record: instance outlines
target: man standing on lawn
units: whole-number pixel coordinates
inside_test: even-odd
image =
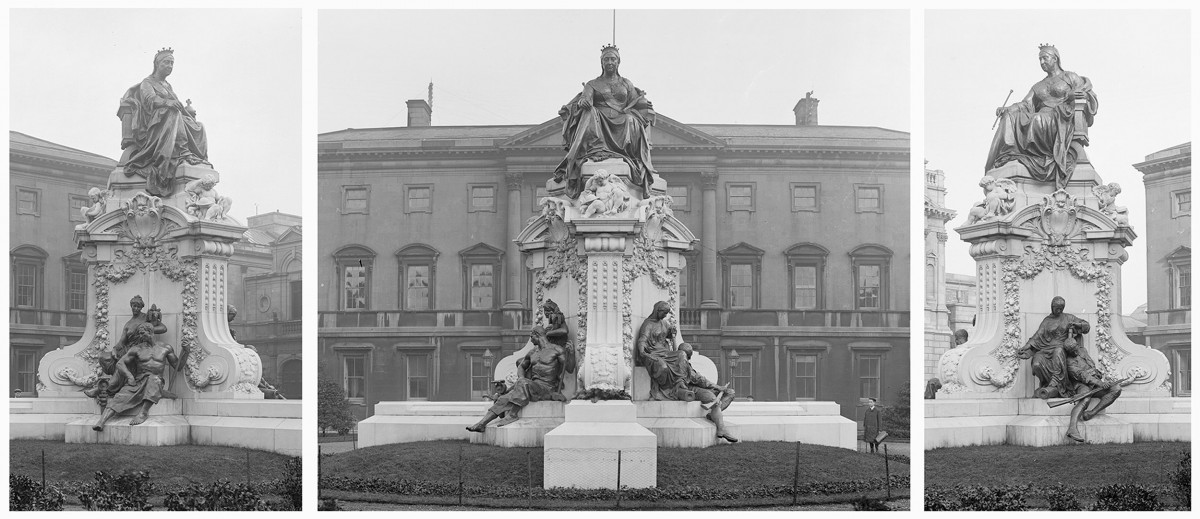
[[[502,415],[506,417],[496,425],[502,427],[518,420],[520,409],[532,402],[549,400],[562,401],[567,400],[561,393],[565,373],[574,373],[576,365],[576,361],[572,345],[568,343],[564,346],[545,340],[546,330],[541,326],[537,326],[531,331],[530,338],[535,347],[516,365],[520,376],[510,390],[497,398],[494,404],[479,422],[466,428],[468,431],[482,433],[489,422]]]
[[[877,453],[879,442],[877,438],[882,428],[882,412],[876,407],[877,401],[875,398],[868,398],[868,408],[864,411],[863,424],[864,426],[863,439],[869,446],[870,453]]]

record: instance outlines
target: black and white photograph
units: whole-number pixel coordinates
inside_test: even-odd
[[[929,10],[925,15],[925,297],[924,510],[1190,510],[1191,414],[1190,128],[1193,106],[1190,10],[950,11]]]
[[[9,482],[10,510],[297,510],[301,509],[302,384],[301,21],[300,9],[14,9],[9,11],[10,317]]]
[[[322,510],[561,509],[908,510],[910,469],[910,13],[904,10],[790,11],[650,10],[374,11],[318,10],[317,264],[319,501]]]

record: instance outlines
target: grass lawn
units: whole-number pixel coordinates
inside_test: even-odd
[[[194,483],[208,483],[223,479],[239,482],[245,481],[247,472],[247,452],[250,458],[249,470],[251,483],[282,479],[284,475],[284,464],[290,457],[270,452],[219,446],[195,446],[191,445],[150,447],[102,444],[69,444],[58,441],[14,440],[10,442],[10,472],[41,480],[41,454],[45,449],[46,481],[57,483],[94,481],[94,472],[101,470],[118,473],[128,470],[142,470],[150,472],[153,482],[159,487],[175,488]]]
[[[350,442],[354,442],[357,441],[357,434],[350,434],[344,435],[330,434],[328,435],[318,435],[318,443]]]
[[[1105,444],[1088,444],[1047,447],[991,446],[958,447],[930,450],[925,453],[926,485],[952,486],[956,484],[987,485],[1033,483],[1040,487],[1060,483],[1074,487],[1097,487],[1119,483],[1131,483],[1147,485],[1163,485],[1167,483],[1167,474],[1176,468],[1179,461],[1185,453],[1190,451],[1190,443],[1183,442],[1162,443]]]
[[[460,448],[462,453],[464,484],[468,486],[528,486],[532,474],[532,486],[542,487],[542,448],[505,448],[459,441],[431,441],[377,446],[326,456],[321,459],[322,475],[374,477],[456,483],[458,479]],[[658,488],[689,486],[717,488],[792,484],[797,444],[781,442],[745,442],[736,444],[724,444],[704,449],[657,448]],[[801,444],[799,483],[863,480],[884,477],[884,462],[882,457],[831,447]],[[909,465],[891,462],[891,470],[893,475],[909,475]]]

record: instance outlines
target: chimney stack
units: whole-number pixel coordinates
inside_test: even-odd
[[[819,99],[812,97],[814,91],[809,91],[804,98],[800,100],[795,106],[793,110],[795,114],[797,126],[813,126],[818,125],[818,107]]]
[[[408,116],[408,127],[426,127],[431,126],[431,107],[426,100],[417,99],[417,100],[407,100]]]

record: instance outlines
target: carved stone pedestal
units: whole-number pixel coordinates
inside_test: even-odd
[[[636,408],[631,401],[603,401],[595,403],[584,401],[573,401],[565,405],[565,423],[549,433],[545,435],[543,452],[544,488],[567,487],[616,489],[618,480],[618,465],[620,472],[620,485],[632,488],[656,487],[657,440],[653,432],[638,424]]]

